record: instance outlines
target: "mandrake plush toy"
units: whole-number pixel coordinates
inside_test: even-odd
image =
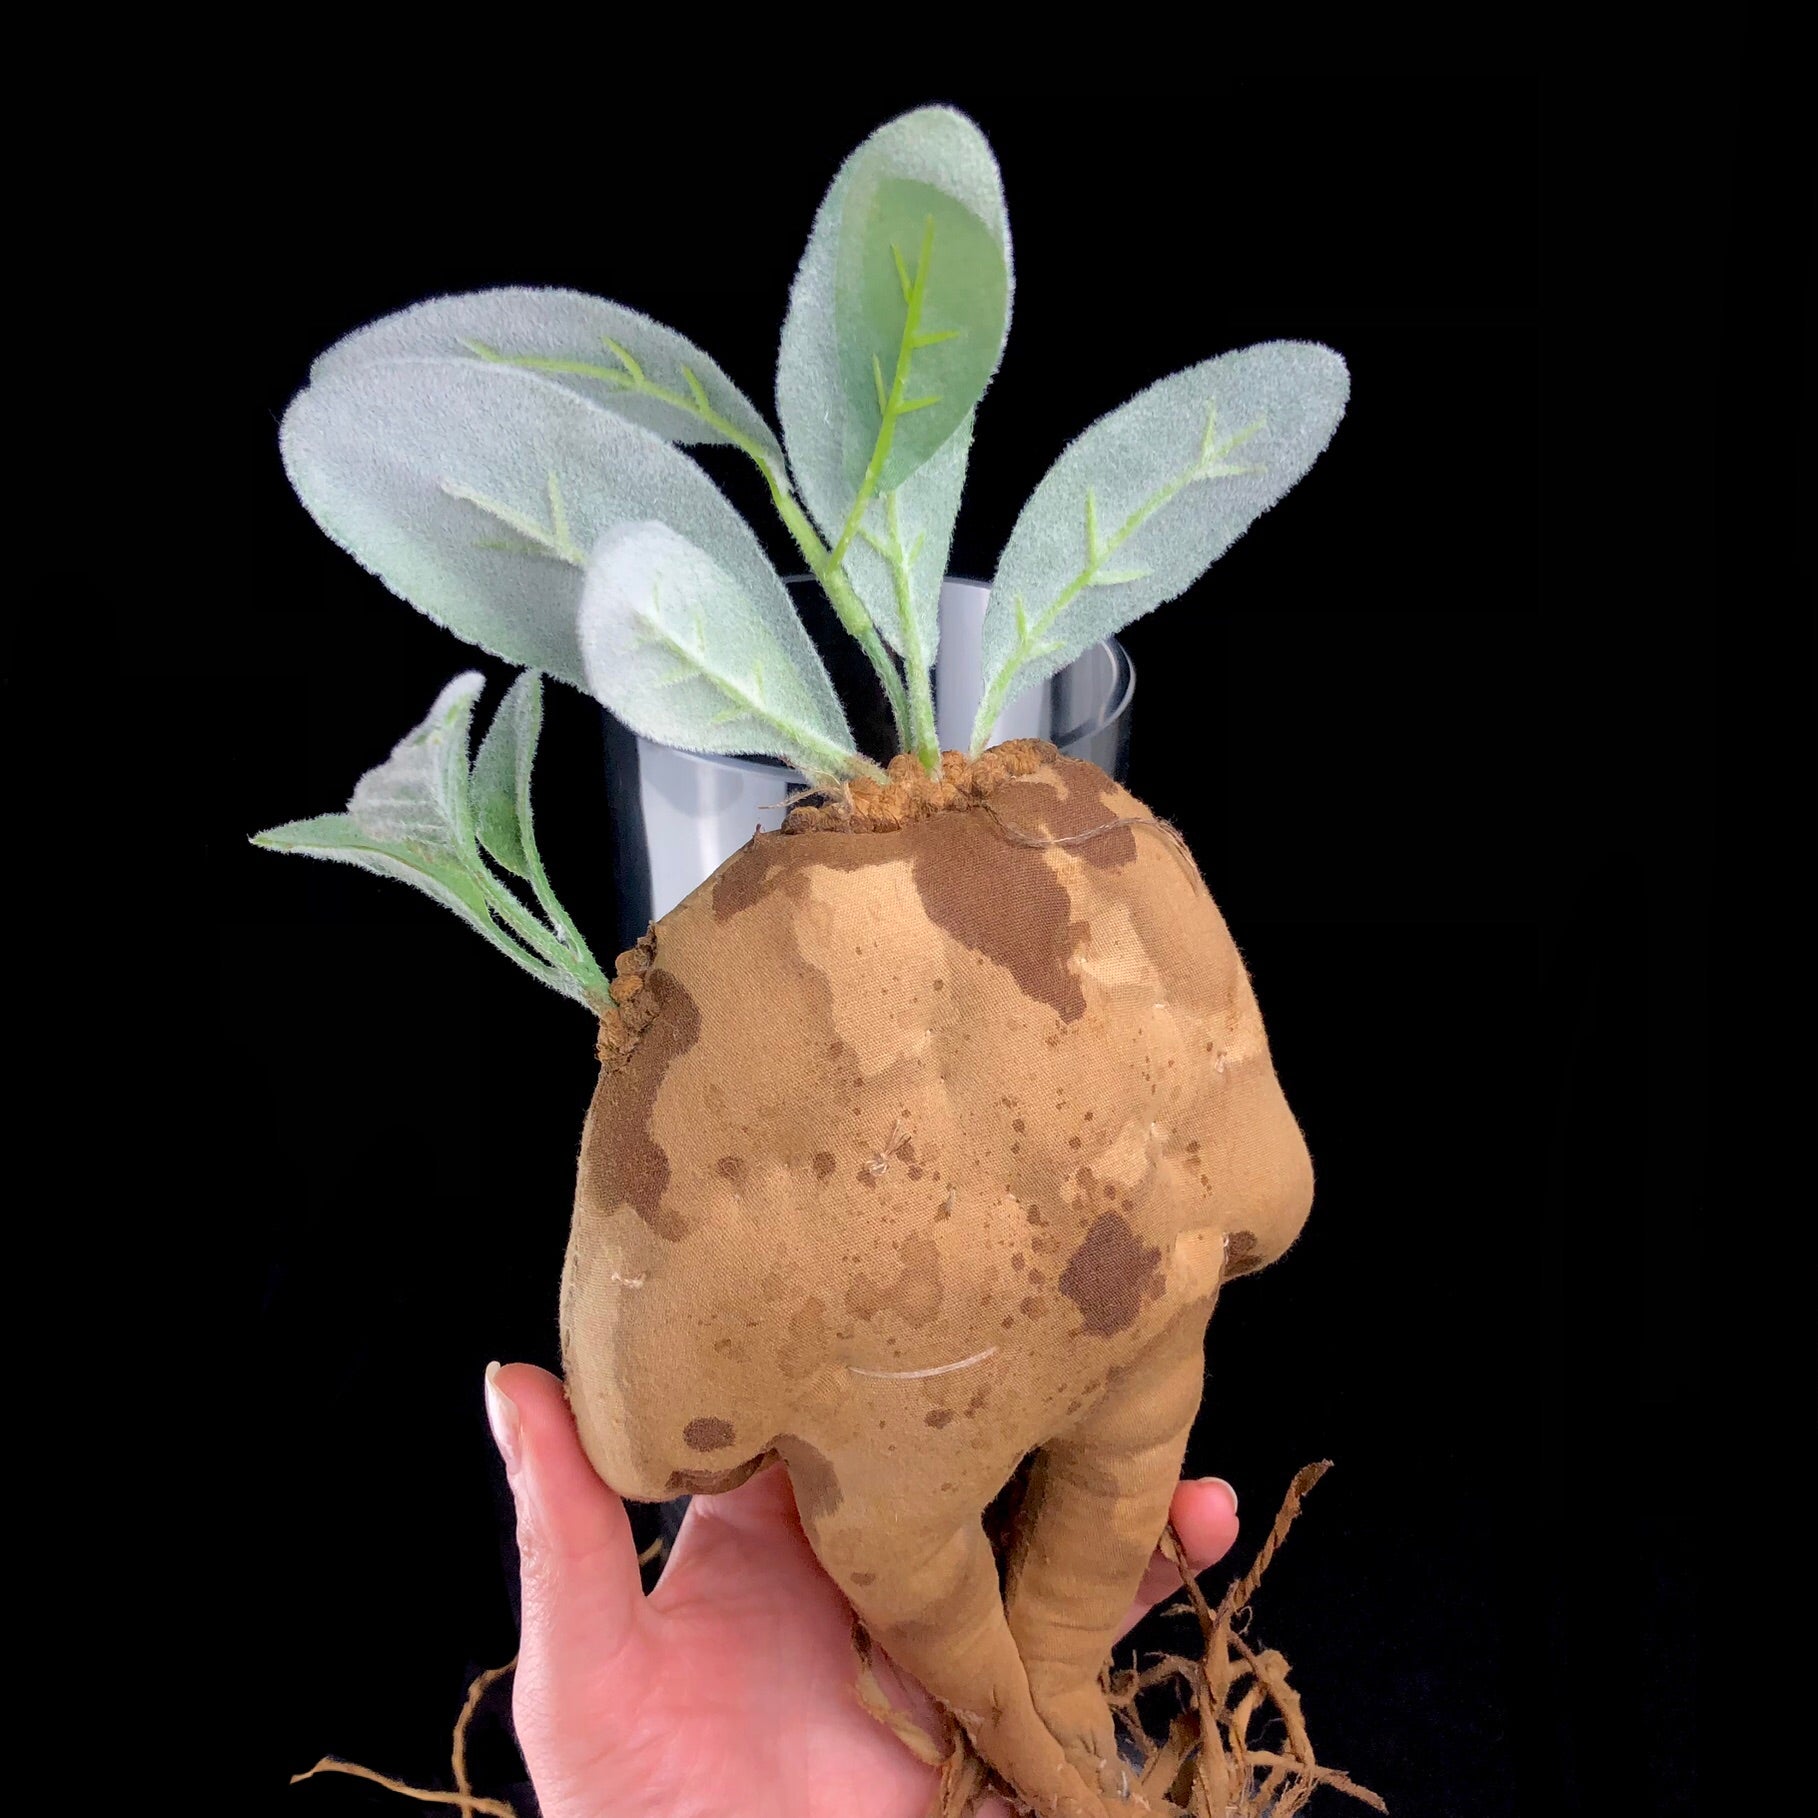
[[[563,290],[511,289],[433,300],[355,333],[321,356],[282,425],[286,471],[320,526],[402,597],[478,646],[526,667],[469,760],[478,675],[460,676],[341,813],[273,828],[259,842],[402,876],[456,911],[513,961],[599,1016],[601,1073],[586,1127],[559,1313],[567,1383],[588,1456],[615,1491],[640,1500],[723,1490],[780,1457],[815,1551],[874,1637],[948,1710],[1004,1785],[1042,1815],[1172,1809],[1131,1789],[1099,1672],[1162,1528],[1201,1390],[1203,1333],[1222,1283],[1279,1256],[1306,1218],[1312,1177],[1238,952],[1179,837],[1101,771],[1029,739],[988,744],[1005,703],[1138,615],[1178,595],[1310,466],[1336,429],[1349,387],[1343,360],[1321,345],[1273,342],[1214,358],[1156,383],[1075,440],[1034,490],[998,563],[982,633],[984,690],[970,752],[939,750],[932,704],[938,597],[980,399],[1003,350],[1013,296],[1009,234],[996,162],[971,121],[934,107],[885,125],[847,159],[819,211],[791,295],[776,380],[780,438],[712,361],[675,333],[621,306]],[[644,737],[696,751],[768,754],[797,768],[814,793],[775,833],[758,835],[605,972],[549,887],[532,828],[530,784],[545,674],[588,692]],[[859,752],[824,667],[756,537],[679,444],[729,444],[759,466],[782,523],[888,696],[902,750],[883,768]],[[981,1515],[1027,1464],[1002,1576]]]

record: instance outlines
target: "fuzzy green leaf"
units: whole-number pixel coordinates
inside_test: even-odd
[[[360,778],[347,808],[352,821],[367,838],[381,845],[408,845],[463,861],[473,847],[473,820],[469,787],[468,751],[474,707],[485,685],[479,672],[466,672],[448,683],[421,724],[397,744],[389,758]]]
[[[473,761],[470,781],[476,838],[494,861],[519,878],[529,879],[533,871],[526,835],[529,827],[529,791],[542,714],[540,676],[527,671],[516,679],[497,709]]]
[[[908,178],[876,175],[861,163],[843,196],[835,273],[835,327],[849,428],[844,447],[846,485],[857,494],[892,409],[888,449],[879,462],[873,491],[894,491],[947,441],[983,395],[1002,353],[1008,316],[1008,270],[1003,245],[986,223],[935,185]]]
[[[670,523],[714,558],[747,591],[780,585],[754,534],[695,463],[659,437],[540,374],[470,359],[401,358],[340,363],[292,401],[280,436],[287,474],[322,529],[396,593],[469,642],[516,663],[585,687],[576,623],[586,552],[617,524],[655,519]]]
[[[256,835],[253,843],[263,847],[342,861],[411,883],[448,907],[485,933],[490,929],[484,897],[458,859],[415,842],[385,840],[373,834],[350,814],[340,812],[287,823]]]
[[[633,730],[655,741],[693,751],[780,756],[816,778],[851,776],[864,767],[827,674],[780,583],[749,591],[701,549],[662,522],[623,526],[601,539],[588,570],[581,616],[581,637],[589,683],[596,696]]]
[[[781,468],[782,454],[769,425],[713,360],[683,336],[634,310],[584,293],[556,288],[509,287],[430,299],[353,332],[320,355],[311,369],[311,385],[375,359],[433,357],[499,361],[532,369],[672,443],[748,442]]]
[[[938,595],[970,447],[972,408],[1001,355],[1013,286],[1010,238],[999,172],[988,145],[974,123],[949,108],[925,108],[903,116],[874,132],[845,162],[819,208],[793,287],[778,360],[777,408],[795,480],[811,515],[832,547],[841,547],[854,588],[882,637],[898,652],[932,663],[938,638]],[[888,460],[879,467],[874,491],[855,514],[903,349],[888,339],[906,324],[905,289],[912,287],[926,209],[910,241],[901,206],[924,189],[938,193],[948,236],[936,225],[927,309],[910,348],[901,402],[942,391],[942,404],[896,416]],[[983,261],[988,309],[955,297],[956,320],[939,317],[945,274],[944,256],[956,232],[974,279]],[[876,546],[894,549],[884,497],[894,493],[903,554],[916,550],[907,570]],[[1001,279],[985,254],[990,246],[1002,257]],[[905,625],[903,585],[907,578],[910,623]]]
[[[982,632],[985,691],[973,737],[977,751],[1009,698],[1075,660],[1087,647],[1181,593],[1304,474],[1328,444],[1345,409],[1349,374],[1341,356],[1318,344],[1274,342],[1223,355],[1161,380],[1086,430],[1056,461],[1023,508],[998,565]]]

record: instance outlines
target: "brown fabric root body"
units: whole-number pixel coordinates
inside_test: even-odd
[[[1298,1234],[1312,1196],[1307,1151],[1275,1078],[1256,1001],[1226,927],[1177,836],[1100,770],[1022,740],[928,776],[911,762],[756,837],[622,959],[582,1152],[560,1311],[569,1389],[589,1458],[620,1493],[649,1500],[730,1486],[772,1455],[787,1463],[810,1544],[878,1642],[944,1705],[997,1776],[1042,1818],[1093,1818],[1154,1808],[1131,1793],[1099,1667],[1164,1522],[1203,1380],[1203,1332],[1222,1281],[1274,1259]],[[980,1516],[1026,1457],[1031,1460],[1003,1582]]]
[[[1100,1673],[1108,1704],[1142,1760],[1128,1775],[1128,1796],[1156,1818],[1284,1818],[1301,1809],[1322,1784],[1381,1812],[1388,1810],[1380,1797],[1342,1772],[1317,1762],[1285,1658],[1274,1650],[1257,1650],[1242,1632],[1255,1591],[1308,1492],[1330,1467],[1323,1461],[1299,1472],[1251,1569],[1231,1586],[1215,1610],[1207,1603],[1170,1528],[1162,1543],[1180,1569],[1188,1608],[1198,1617],[1203,1644],[1199,1660],[1163,1654],[1145,1668],[1117,1669],[1109,1658]],[[919,1757],[941,1759],[942,1778],[927,1818],[967,1818],[994,1792],[1016,1802],[1017,1792],[994,1775],[962,1731],[952,1727],[940,1746],[887,1703],[873,1674],[868,1637],[857,1634],[860,1700],[873,1715],[911,1743]],[[1135,1714],[1138,1695],[1170,1683],[1180,1687],[1185,1705],[1160,1743],[1147,1733]],[[1257,1737],[1272,1720],[1284,1731],[1283,1747],[1263,1747]]]

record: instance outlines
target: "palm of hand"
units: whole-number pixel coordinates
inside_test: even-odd
[[[762,1818],[925,1818],[938,1776],[857,1702],[851,1607],[820,1568],[802,1532],[786,1472],[771,1468],[727,1495],[694,1499],[657,1588],[645,1599],[624,1504],[596,1478],[578,1443],[560,1383],[530,1366],[510,1366],[493,1382],[488,1404],[517,1502],[524,1599],[522,1647],[513,1701],[519,1740],[546,1818],[707,1818],[731,1811]],[[1189,1485],[1177,1495],[1174,1518],[1197,1569],[1222,1556],[1236,1536],[1236,1514],[1223,1487]],[[878,1661],[879,1674],[897,1704],[938,1735],[926,1698]],[[1170,1589],[1171,1568],[1163,1565],[1143,1581],[1130,1621]],[[1006,1809],[994,1801],[983,1811],[1001,1818]]]

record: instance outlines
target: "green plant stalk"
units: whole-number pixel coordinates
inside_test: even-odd
[[[573,958],[592,975],[605,979],[587,943],[553,891],[548,879],[536,845],[527,814],[520,812],[520,835],[531,870],[529,880],[536,899],[553,925],[557,936],[570,951]]]
[[[1138,506],[1107,540],[1099,537],[1095,494],[1088,489],[1085,504],[1087,562],[1032,625],[1027,621],[1020,598],[1017,603],[1018,641],[985,690],[975,722],[971,754],[976,757],[1007,700],[1011,685],[1025,664],[1047,652],[1040,639],[1061,612],[1086,588],[1140,579],[1145,570],[1104,573],[1104,563],[1164,506],[1191,484],[1252,470],[1224,464],[1223,457],[1259,430],[1260,420],[1215,446],[1213,442],[1214,412],[1203,440],[1200,458]]]
[[[829,600],[843,628],[857,640],[876,673],[891,706],[898,742],[907,747],[910,737],[909,711],[902,678],[837,558],[832,557],[784,478],[761,445],[714,409],[690,368],[682,368],[689,396],[649,381],[638,361],[616,342],[607,344],[623,364],[622,371],[589,362],[548,357],[504,355],[476,341],[463,343],[482,360],[534,370],[588,377],[678,409],[717,432],[754,462],[764,479],[776,511]]]
[[[488,903],[500,920],[549,966],[574,978],[588,995],[590,1002],[610,1000],[607,980],[589,953],[585,958],[567,946],[561,937],[538,922],[512,893],[498,882],[476,854],[469,857],[469,872]]]
[[[884,495],[888,542],[866,530],[861,533],[890,568],[898,611],[908,688],[911,750],[929,773],[939,771],[940,751],[934,712],[931,667],[921,643],[919,627],[913,609],[913,552],[904,550],[896,491]]]

